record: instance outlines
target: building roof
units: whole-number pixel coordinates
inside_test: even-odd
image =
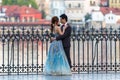
[[[110,13],[111,10],[112,12],[113,13],[117,15],[120,15],[120,8],[113,8],[105,7],[101,7],[100,10],[104,15]]]
[[[41,13],[39,11],[31,7],[32,8],[25,6],[21,6],[23,7],[19,7],[16,11],[16,13],[23,14],[28,13],[26,14],[30,14]]]
[[[13,16],[23,14],[39,14],[41,13],[37,10],[31,7],[23,6],[19,7],[21,6],[16,5],[8,6],[10,5],[6,6],[0,6],[0,11],[2,8],[6,8],[6,12],[5,12],[7,16]]]
[[[99,2],[103,3],[101,2],[105,3],[103,2],[108,2],[108,0],[102,0]]]

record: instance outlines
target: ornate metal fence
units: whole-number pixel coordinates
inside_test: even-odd
[[[9,25],[5,26],[0,26],[0,73],[3,74],[40,74],[43,72],[45,60],[46,60],[47,53],[49,49],[50,42],[50,34],[48,30],[44,29],[45,27],[49,28],[48,26],[40,25],[32,26],[28,25],[28,26],[21,25],[17,26],[12,25],[8,26]],[[88,73],[95,72],[99,73],[104,72],[106,73],[111,72],[119,72],[120,70],[120,66],[119,68],[120,62],[120,28],[119,28],[116,30],[112,29],[114,28],[105,29],[102,28],[98,30],[96,30],[93,28],[92,28],[88,30],[84,28],[82,28],[78,31],[72,31],[71,38],[71,50],[72,70],[73,73],[84,73],[82,72]]]

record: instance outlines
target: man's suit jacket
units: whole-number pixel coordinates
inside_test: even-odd
[[[68,27],[66,29],[63,35],[60,35],[56,37],[56,40],[62,40],[62,43],[64,48],[67,47],[69,48],[71,46],[70,43],[71,30],[71,27],[68,23],[67,25]],[[62,32],[63,31],[63,27],[61,27]]]

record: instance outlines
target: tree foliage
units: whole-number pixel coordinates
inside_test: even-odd
[[[30,3],[32,6],[32,7],[37,9],[38,7],[35,1],[36,0],[2,0],[2,5],[20,5],[18,6],[27,5],[27,7]]]
[[[85,16],[85,21],[89,20],[90,18],[91,20],[91,14],[87,13]]]
[[[42,18],[45,18],[46,16],[46,14],[44,10],[41,10],[42,16]]]

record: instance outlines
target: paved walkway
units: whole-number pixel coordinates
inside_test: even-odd
[[[52,76],[38,75],[16,75],[4,76],[0,76],[0,80],[120,80],[120,74],[119,73],[117,74],[72,74],[72,76]]]

